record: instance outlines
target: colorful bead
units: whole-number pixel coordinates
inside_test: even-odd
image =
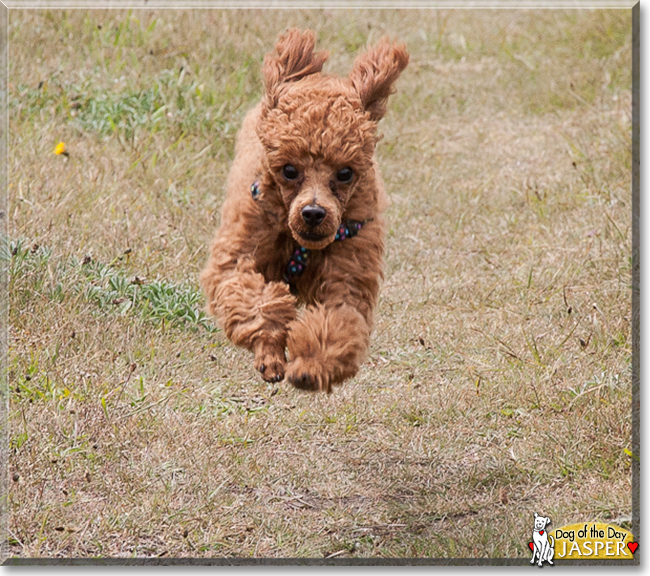
[[[259,181],[255,181],[251,186],[251,192],[252,198],[257,201],[260,195],[260,185]]]

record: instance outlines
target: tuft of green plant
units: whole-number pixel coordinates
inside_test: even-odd
[[[209,332],[219,331],[211,323],[208,317],[200,308],[202,294],[198,286],[190,283],[174,283],[159,279],[148,282],[141,280],[138,276],[130,277],[114,264],[107,264],[87,258],[80,260],[76,257],[51,265],[52,253],[50,249],[22,239],[9,242],[11,256],[9,268],[10,284],[23,306],[38,293],[59,303],[67,298],[81,295],[84,300],[95,304],[102,313],[125,315],[130,314],[140,315],[146,321],[166,323],[174,327],[186,329],[201,328]]]
[[[171,129],[184,133],[191,131],[201,133],[212,138],[227,138],[234,129],[228,118],[241,104],[249,89],[245,82],[250,75],[248,63],[231,73],[227,88],[223,93],[217,93],[198,80],[189,81],[184,69],[161,69],[147,86],[133,85],[124,77],[114,79],[112,86],[101,82],[99,69],[90,70],[79,80],[67,81],[56,74],[34,86],[20,83],[9,94],[8,105],[21,121],[32,121],[47,113],[54,117],[66,119],[70,126],[81,132],[93,133],[103,137],[118,135],[128,140],[141,136]]]

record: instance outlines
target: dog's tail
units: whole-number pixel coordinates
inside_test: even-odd
[[[553,549],[554,547],[554,538],[549,534],[548,533],[548,538],[550,542],[550,545]]]

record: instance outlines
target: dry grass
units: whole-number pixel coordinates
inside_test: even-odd
[[[631,371],[631,11],[202,11],[10,11],[10,235],[13,240],[10,329],[10,553],[19,556],[487,557],[525,557],[533,510],[551,517],[556,527],[569,522],[622,519],[630,515]],[[237,126],[260,92],[259,65],[278,33],[291,24],[316,29],[320,46],[332,52],[328,70],[344,72],[362,45],[386,33],[406,41],[413,56],[382,126],[385,135],[378,152],[391,199],[387,271],[370,357],[357,377],[331,396],[316,396],[260,382],[249,357],[201,322],[197,280],[216,223]],[[155,280],[165,287],[155,307],[146,292]],[[59,140],[67,142],[69,158],[52,154]]]

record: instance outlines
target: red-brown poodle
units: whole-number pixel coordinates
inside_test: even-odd
[[[292,30],[280,37],[273,53],[266,55],[263,67],[265,93],[261,102],[247,114],[236,142],[235,157],[229,176],[221,221],[201,280],[210,313],[217,317],[230,341],[253,352],[255,366],[265,381],[276,382],[286,377],[297,388],[332,392],[332,387],[357,373],[368,347],[382,273],[385,232],[383,213],[386,203],[384,187],[374,155],[379,120],[385,115],[388,96],[409,59],[405,46],[384,39],[357,58],[347,79],[320,74],[328,53],[314,53],[314,33]]]

